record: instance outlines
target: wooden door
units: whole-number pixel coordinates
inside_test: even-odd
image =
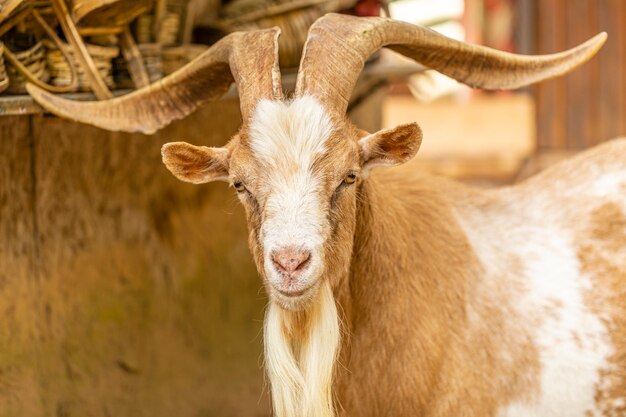
[[[602,31],[608,32],[608,40],[600,52],[589,62],[566,76],[539,84],[533,90],[536,106],[537,151],[582,149],[621,135],[626,135],[626,0],[518,0],[524,53],[550,53],[567,49]]]

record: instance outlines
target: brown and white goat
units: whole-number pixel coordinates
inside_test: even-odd
[[[348,99],[364,62],[370,54],[384,45],[469,85],[487,88],[514,88],[564,73],[591,57],[604,42],[603,34],[570,51],[547,56],[518,56],[453,41],[428,30],[386,19],[327,15],[312,26],[304,52],[293,99],[283,98],[277,61],[276,29],[230,35],[186,67],[161,82],[124,97],[97,103],[72,103],[30,86],[29,91],[43,106],[61,115],[109,129],[150,132],[192,111],[204,101],[219,97],[234,80],[239,87],[243,124],[239,133],[223,148],[199,147],[180,142],[163,146],[163,160],[170,171],[184,181],[199,183],[217,180],[231,182],[247,212],[250,247],[270,298],[265,323],[265,360],[275,414],[280,417],[379,416],[486,417],[571,417],[626,416],[626,141],[616,141],[597,148],[513,187],[485,191],[398,168],[372,171],[373,167],[399,165],[416,155],[422,132],[415,123],[367,135],[344,119]]]

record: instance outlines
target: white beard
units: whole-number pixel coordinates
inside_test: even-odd
[[[329,282],[324,282],[313,304],[304,312],[292,312],[284,310],[271,301],[266,314],[264,329],[265,343],[265,363],[270,384],[275,417],[334,417],[334,411],[332,393],[332,379],[340,342],[340,331],[337,310]]]

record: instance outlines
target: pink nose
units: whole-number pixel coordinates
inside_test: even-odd
[[[281,248],[273,252],[271,256],[273,263],[277,270],[289,278],[296,278],[306,268],[309,263],[311,255],[310,251],[291,246]]]

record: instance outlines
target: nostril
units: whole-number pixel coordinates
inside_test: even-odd
[[[310,261],[311,257],[311,253],[307,251],[306,255],[300,262],[296,268],[296,270],[300,270],[306,268],[306,267]]]
[[[292,274],[298,271],[304,270],[310,262],[311,257],[311,253],[310,251],[292,247],[285,247],[273,252],[271,258],[276,268],[281,272],[287,274]]]
[[[272,261],[274,265],[279,272],[286,273],[288,272],[283,265],[279,261],[277,256],[273,254],[272,257]]]

